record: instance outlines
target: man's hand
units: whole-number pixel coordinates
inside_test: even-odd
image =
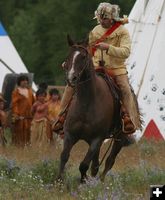
[[[108,50],[109,49],[109,45],[107,43],[101,42],[97,44],[96,43],[95,47],[101,50]]]

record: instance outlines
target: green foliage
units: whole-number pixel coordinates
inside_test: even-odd
[[[121,173],[120,181],[123,183],[123,187],[130,191],[135,189],[140,192],[141,191],[143,190],[144,191],[148,189],[149,187],[149,185],[164,184],[165,178],[165,171],[156,167],[151,168],[146,165],[143,165],[137,169],[133,169],[131,168],[127,169],[124,173]]]
[[[57,176],[58,167],[59,163],[57,162],[53,162],[49,160],[43,160],[43,161],[39,163],[32,169],[32,173],[33,177],[38,177],[38,179],[42,180],[42,183],[45,184],[53,184],[55,180],[55,179]]]
[[[66,36],[68,33],[77,40],[79,40],[87,37],[89,32],[96,23],[94,19],[93,21],[94,12],[100,2],[99,0],[92,0],[88,1],[76,0],[71,1],[67,0],[59,1],[61,0],[26,0],[22,1],[18,0],[6,0],[5,3],[0,2],[0,16],[6,27],[20,55],[28,69],[35,74],[35,81],[38,83],[45,81],[49,84],[64,84],[64,73],[61,68],[61,66],[67,54],[68,48],[66,40]],[[117,0],[109,2],[116,4],[119,4],[121,8],[121,14],[129,14],[135,0],[129,0],[125,1]]]
[[[13,178],[17,176],[19,171],[20,170],[18,166],[17,167],[14,160],[7,160],[3,158],[0,158],[0,177],[4,177]]]

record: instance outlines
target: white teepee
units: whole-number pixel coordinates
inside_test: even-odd
[[[8,35],[1,22],[0,23],[0,92],[1,92],[4,79],[5,75],[9,73],[28,73],[27,69],[20,57],[18,53]],[[37,88],[36,87],[33,83],[33,89]]]
[[[127,61],[128,70],[131,83],[138,97],[138,101],[143,114],[145,123],[143,135],[144,133],[146,137],[152,136],[156,138],[165,138],[165,41],[164,37],[165,33],[165,0],[137,0],[129,16],[129,23],[126,28],[129,30],[132,40],[132,50],[131,55]]]

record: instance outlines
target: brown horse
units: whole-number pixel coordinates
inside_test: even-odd
[[[89,148],[83,160],[80,164],[79,168],[81,175],[81,181],[83,182],[87,177],[87,171],[91,162],[91,175],[96,177],[99,167],[99,156],[100,148],[104,140],[110,136],[109,132],[113,126],[114,120],[115,109],[114,108],[114,99],[112,94],[107,84],[104,79],[100,76],[96,75],[91,57],[87,49],[87,42],[75,43],[68,36],[68,42],[70,47],[70,51],[69,55],[66,60],[64,67],[66,71],[66,75],[68,83],[74,88],[75,92],[69,108],[68,112],[64,126],[64,147],[61,156],[59,175],[58,178],[62,178],[64,170],[65,165],[69,158],[70,152],[73,146],[77,142],[81,139],[85,141],[89,144]],[[119,131],[116,135],[117,140],[114,141],[111,152],[107,159],[105,164],[105,168],[101,176],[101,179],[104,180],[105,175],[112,167],[115,161],[117,155],[123,146],[125,146],[128,141],[126,136]]]

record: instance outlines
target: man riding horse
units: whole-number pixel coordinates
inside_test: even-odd
[[[102,67],[106,72],[112,76],[118,87],[120,89],[122,106],[121,105],[122,128],[123,132],[128,134],[132,134],[137,130],[141,128],[141,122],[136,100],[135,100],[133,92],[131,91],[131,87],[129,83],[125,61],[129,57],[130,53],[131,43],[129,33],[123,25],[125,23],[125,19],[119,18],[119,12],[120,10],[118,5],[113,5],[109,3],[100,3],[95,13],[95,17],[98,21],[98,25],[93,28],[89,35],[89,46],[92,55],[93,63],[96,69]],[[58,120],[55,122],[53,130],[57,132],[63,128],[63,124],[65,120],[66,112],[68,105],[72,98],[74,92],[71,86],[67,85],[65,89],[63,97],[61,103],[61,108]]]

